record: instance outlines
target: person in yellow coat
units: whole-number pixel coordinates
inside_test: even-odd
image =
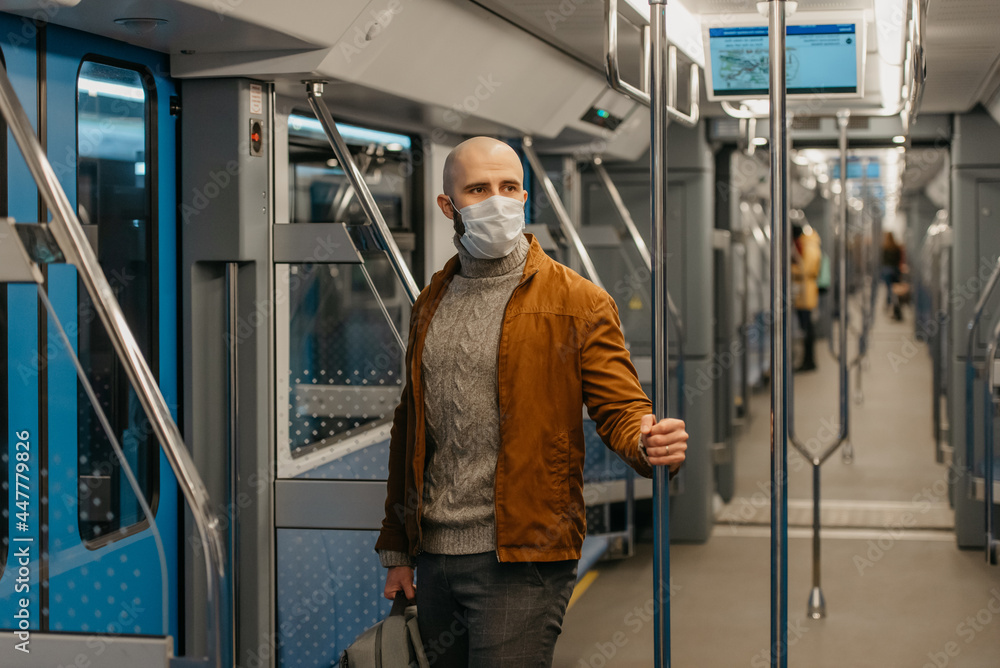
[[[813,312],[818,305],[819,291],[817,281],[820,272],[822,259],[821,242],[818,233],[807,224],[803,225],[794,224],[793,229],[793,246],[791,270],[793,285],[793,305],[796,310],[800,325],[805,336],[803,361],[797,371],[810,371],[816,369],[814,352],[815,342],[815,327],[813,321]]]

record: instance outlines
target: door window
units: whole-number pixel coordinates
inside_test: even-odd
[[[83,61],[77,83],[78,202],[80,218],[139,347],[156,374],[155,336],[155,218],[155,149],[151,110],[155,108],[155,85],[143,68],[105,62]],[[81,283],[79,287],[79,356],[128,463],[155,514],[159,453],[149,422],[87,294]],[[143,528],[148,522],[82,387],[78,393],[79,418],[78,425],[78,504],[80,535],[91,549]]]

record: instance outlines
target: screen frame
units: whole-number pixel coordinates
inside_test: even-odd
[[[857,92],[819,93],[789,93],[788,98],[793,100],[836,99],[859,99],[864,97],[865,92],[867,56],[868,17],[865,10],[812,11],[797,12],[786,19],[786,31],[788,26],[846,24],[855,24],[858,37],[855,45],[857,76]],[[770,99],[768,90],[758,94],[741,93],[730,95],[715,93],[712,68],[710,30],[714,28],[723,28],[768,27],[768,19],[760,14],[728,14],[716,16],[703,16],[702,27],[706,66],[704,70],[707,100],[711,102],[728,101],[738,103],[745,100]]]

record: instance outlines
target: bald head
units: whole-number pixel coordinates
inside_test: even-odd
[[[443,177],[444,194],[438,196],[438,204],[448,218],[453,218],[452,203],[459,209],[498,195],[514,198],[524,202],[528,194],[523,190],[523,169],[517,153],[504,142],[488,137],[479,136],[466,140],[454,148],[445,161]]]

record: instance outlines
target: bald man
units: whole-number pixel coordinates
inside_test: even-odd
[[[651,476],[653,466],[665,465],[675,472],[684,460],[688,437],[680,420],[655,420],[626,350],[614,301],[604,290],[547,257],[531,234],[525,234],[523,172],[518,156],[505,142],[478,136],[455,147],[444,164],[444,192],[436,199],[441,210],[454,224],[457,253],[431,280],[413,306],[406,359],[408,376],[392,426],[386,516],[375,548],[388,572],[383,595],[391,599],[399,592],[417,600],[419,625],[430,665],[451,667],[550,666],[561,623],[576,580],[576,568],[586,530],[583,484],[584,447],[582,405],[586,406],[604,442],[642,475]],[[420,578],[414,586],[414,566]]]

